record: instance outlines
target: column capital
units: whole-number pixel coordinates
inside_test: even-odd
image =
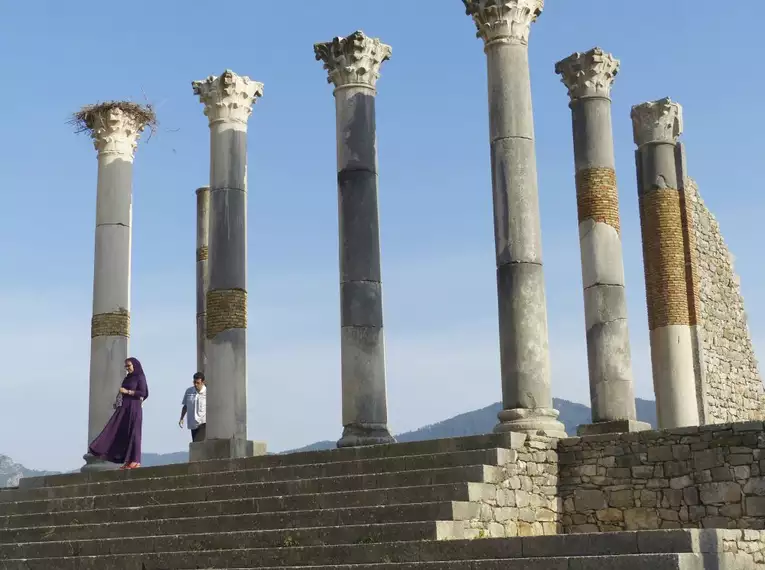
[[[596,47],[586,52],[577,52],[555,64],[555,73],[561,75],[561,82],[567,87],[569,96],[572,100],[589,97],[604,97],[609,98],[612,85],[620,67],[620,61],[614,58],[612,54],[604,52],[601,48]]]
[[[142,131],[148,126],[153,129],[156,123],[156,117],[151,107],[125,101],[112,101],[103,103],[85,106],[78,112],[74,114],[71,123],[75,126],[76,132],[89,132],[95,148],[99,154],[121,154],[133,160],[139,137]]]
[[[379,38],[372,38],[367,36],[361,31],[357,31],[346,37],[335,37],[332,41],[314,44],[315,60],[323,62],[323,67],[328,73],[327,83],[333,83],[336,89],[347,87],[366,87],[375,90],[376,83],[380,76],[381,63],[391,58],[392,48],[388,45],[382,43]]]
[[[471,16],[477,28],[476,36],[482,38],[486,46],[495,43],[527,44],[528,42],[531,25],[543,11],[544,5],[544,0],[463,0],[467,15]]]
[[[192,82],[193,91],[204,105],[204,113],[208,118],[210,124],[218,122],[228,122],[246,124],[252,112],[252,107],[259,97],[263,96],[263,83],[251,80],[248,76],[240,76],[230,70],[226,70],[219,76],[208,76],[206,79]]]
[[[656,101],[643,103],[632,107],[631,116],[633,127],[633,136],[635,144],[639,147],[652,142],[664,142],[674,144],[682,133],[683,126],[682,119],[682,108],[680,104],[673,102],[668,97]]]

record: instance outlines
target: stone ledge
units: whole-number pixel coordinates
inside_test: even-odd
[[[625,433],[631,433],[644,431],[648,431],[653,429],[649,423],[632,420],[615,420],[581,425],[577,428],[577,436],[582,436]]]

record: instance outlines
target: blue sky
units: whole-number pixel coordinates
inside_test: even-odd
[[[77,469],[86,446],[89,344],[97,157],[88,137],[74,134],[66,118],[83,105],[113,98],[154,104],[161,122],[157,134],[140,145],[135,159],[131,353],[143,361],[153,395],[145,408],[144,451],[167,452],[185,448],[189,433],[178,429],[179,400],[194,371],[195,188],[208,183],[209,129],[190,82],[229,69],[266,84],[249,124],[249,435],[276,451],[340,436],[339,327],[334,105],[325,72],[313,56],[312,44],[361,29],[393,46],[393,58],[384,64],[377,90],[380,202],[390,427],[400,433],[500,399],[485,62],[482,46],[459,0],[327,0],[195,2],[176,0],[119,4],[79,0],[76,7],[60,1],[0,2],[0,65],[7,82],[0,95],[4,116],[0,146],[3,211],[0,227],[0,342],[4,405],[0,420],[0,451],[32,468]],[[756,346],[765,351],[765,298],[758,286],[765,276],[755,233],[765,204],[757,162],[763,155],[762,76],[751,64],[760,47],[765,4],[751,0],[712,10],[690,0],[620,2],[548,0],[545,11],[531,31],[530,49],[554,395],[588,404],[585,342],[568,97],[552,68],[561,57],[599,45],[623,62],[613,90],[613,114],[636,395],[652,399],[640,238],[629,109],[633,104],[668,96],[684,105],[689,168],[736,258]]]

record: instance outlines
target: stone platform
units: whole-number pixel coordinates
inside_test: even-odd
[[[546,437],[505,434],[174,465],[126,471],[75,474],[23,479],[20,488],[0,491],[0,570],[156,570],[315,567],[381,570],[446,568],[473,570],[502,568],[509,570],[646,570],[742,570],[762,567],[765,519],[757,510],[765,485],[759,483],[759,445],[765,446],[762,425],[736,424],[688,433],[651,432],[554,440]],[[691,516],[688,501],[705,510]],[[750,460],[746,482],[742,478],[745,456]],[[731,479],[718,482],[727,468]]]

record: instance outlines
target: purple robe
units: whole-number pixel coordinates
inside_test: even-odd
[[[121,402],[102,431],[89,446],[89,451],[92,455],[110,462],[123,464],[140,463],[141,459],[142,419],[142,402],[148,398],[148,389],[145,376],[140,362],[134,358],[128,358],[133,365],[134,371],[126,376],[122,383],[123,388],[135,391],[135,395],[122,394]]]

